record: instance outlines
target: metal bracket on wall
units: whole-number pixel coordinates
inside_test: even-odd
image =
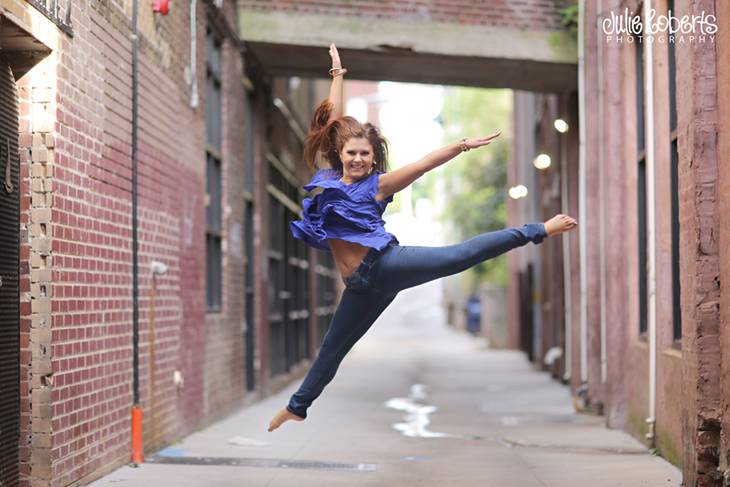
[[[7,193],[11,194],[14,191],[14,187],[12,179],[11,163],[10,152],[11,150],[10,145],[10,141],[8,137],[6,137],[6,153],[5,178],[4,186]],[[0,155],[3,153],[0,149]]]
[[[71,24],[71,1],[68,0],[66,11],[65,20],[59,16],[60,6],[57,0],[27,0],[27,2],[38,10],[56,25],[60,29],[69,36],[73,38],[73,30]]]

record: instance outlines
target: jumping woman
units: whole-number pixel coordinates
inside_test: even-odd
[[[421,159],[391,172],[387,172],[387,144],[376,127],[369,123],[362,124],[354,118],[343,115],[343,77],[347,70],[342,67],[336,46],[330,45],[332,83],[328,98],[316,109],[305,144],[304,159],[314,169],[320,152],[330,167],[316,172],[304,190],[323,189],[317,195],[303,200],[302,220],[290,223],[293,236],[316,248],[331,252],[346,286],[317,356],[298,391],[291,398],[288,405],[274,416],[267,430],[272,431],[288,420],[303,421],[306,417],[308,408],[333,378],[343,358],[402,290],[463,271],[479,263],[531,242],[538,244],[545,238],[574,228],[578,223],[567,215],[558,215],[543,223],[530,223],[520,227],[482,234],[458,244],[440,247],[400,246],[395,236],[385,230],[382,215],[393,195],[407,187],[427,172],[451,160],[462,152],[488,145],[500,132],[479,138],[465,138],[430,153]]]

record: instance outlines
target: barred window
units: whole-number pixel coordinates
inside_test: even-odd
[[[221,69],[222,65],[222,54],[221,41],[209,30],[206,37],[206,132],[207,136],[206,187],[206,272],[207,306],[209,311],[221,310],[222,302],[222,171],[221,167],[222,111]]]
[[[671,254],[672,264],[672,306],[673,340],[681,340],[682,336],[681,311],[680,299],[681,295],[679,266],[680,260],[679,231],[680,231],[679,210],[678,164],[679,164],[677,124],[676,75],[676,54],[674,42],[668,42],[669,53],[668,68],[670,120],[670,150],[671,158],[670,162],[671,208],[671,244],[672,250]],[[674,13],[674,0],[669,0],[668,9]]]
[[[641,334],[647,333],[648,323],[648,276],[647,267],[648,263],[647,248],[647,231],[646,166],[645,119],[644,94],[644,61],[642,36],[640,32],[634,39],[635,53],[635,61],[636,97],[635,101],[636,113],[636,129],[637,139],[636,143],[637,151],[636,157],[637,165],[637,196],[638,226],[639,300],[639,330]]]

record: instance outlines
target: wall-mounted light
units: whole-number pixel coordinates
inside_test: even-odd
[[[527,196],[528,192],[527,188],[523,185],[512,186],[508,191],[508,195],[513,199],[518,199],[523,198]]]
[[[554,127],[558,132],[563,133],[567,132],[569,128],[569,127],[568,123],[564,120],[560,118],[559,118],[554,121]]]
[[[544,170],[551,166],[551,157],[547,154],[541,153],[534,159],[533,164],[536,168],[540,170]]]
[[[152,6],[153,12],[158,13],[164,16],[168,15],[170,10],[170,0],[154,0]]]

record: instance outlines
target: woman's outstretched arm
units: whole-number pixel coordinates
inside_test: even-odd
[[[305,140],[303,157],[310,169],[317,169],[317,160],[320,152],[329,152],[329,144],[327,130],[329,123],[342,117],[344,101],[343,92],[343,78],[347,70],[341,66],[339,54],[335,45],[331,43],[329,51],[332,61],[332,67],[329,72],[332,77],[332,81],[328,98],[322,101],[315,111],[310,124],[309,131]]]
[[[348,71],[342,67],[341,62],[336,46],[333,42],[329,47],[329,52],[332,62],[332,68],[329,73],[333,76],[328,99],[332,106],[329,121],[338,119],[343,116],[344,108],[344,74]]]
[[[481,138],[468,139],[463,139],[459,142],[448,145],[434,151],[428,154],[419,160],[397,169],[379,176],[378,194],[376,195],[376,199],[380,200],[398,192],[411,184],[425,173],[447,162],[455,157],[463,151],[477,148],[485,146],[501,134],[500,131],[495,133]]]

